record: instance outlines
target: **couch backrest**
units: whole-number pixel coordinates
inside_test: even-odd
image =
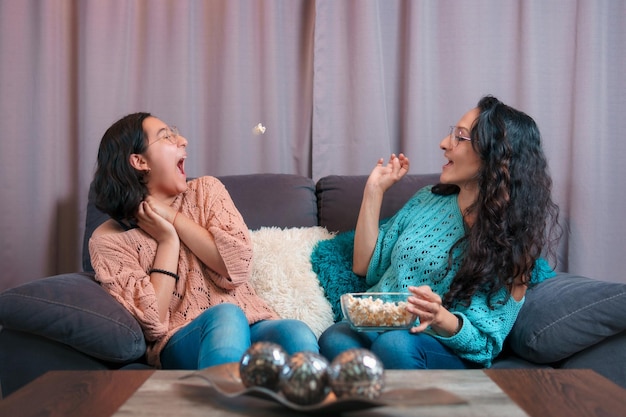
[[[237,175],[217,177],[225,186],[250,229],[254,230],[264,227],[274,226],[283,228],[292,227],[308,227],[317,225],[317,208],[315,192],[315,184],[312,179],[303,176],[290,174],[252,174],[248,175]],[[110,217],[95,208],[95,193],[92,186],[89,192],[86,219],[86,226],[83,241],[82,265],[85,271],[93,272],[90,260],[88,245],[88,240],[95,229]]]
[[[248,174],[216,177],[222,181],[249,228],[253,230],[273,226],[280,228],[322,226],[333,232],[351,230],[355,228],[367,175],[353,176],[340,176],[334,175],[321,178],[316,184],[311,178],[293,174]],[[389,217],[402,207],[415,192],[424,186],[437,183],[439,179],[439,174],[420,174],[406,176],[385,193],[381,214],[381,218]],[[90,188],[88,200],[82,259],[83,269],[93,273],[88,248],[88,241],[95,228],[110,217],[95,208],[93,187]]]
[[[249,229],[256,230],[262,227],[274,226],[283,228],[294,227],[308,227],[317,225],[317,208],[314,181],[307,177],[291,174],[251,174],[247,175],[218,176],[229,192],[236,206],[242,215]]]
[[[365,184],[368,176],[364,175],[358,176],[333,176],[322,177],[316,184],[316,191],[318,210],[318,224],[326,228],[330,231],[337,232],[351,230],[355,228]],[[385,193],[381,210],[381,219],[390,217],[394,214],[423,186],[439,183],[439,174],[419,174],[417,175],[406,175],[402,180],[395,184]]]

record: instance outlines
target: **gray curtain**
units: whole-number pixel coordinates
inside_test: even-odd
[[[100,137],[111,123],[129,112],[148,111],[179,128],[189,141],[188,175],[194,176],[269,172],[302,174],[316,179],[329,174],[368,174],[378,158],[402,151],[410,157],[412,173],[439,172],[444,160],[437,144],[456,120],[485,94],[491,94],[533,116],[541,128],[567,233],[561,243],[558,269],[611,281],[626,282],[621,272],[626,224],[620,217],[626,211],[624,154],[626,146],[619,133],[625,130],[626,2],[619,0],[472,0],[115,0],[0,0],[0,179],[3,209],[0,218],[0,290],[48,275],[79,270],[85,206]],[[260,122],[267,128],[264,134],[255,134],[252,128]]]

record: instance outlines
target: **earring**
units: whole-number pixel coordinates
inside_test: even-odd
[[[145,171],[147,176],[148,175],[151,173],[151,169],[149,168]]]

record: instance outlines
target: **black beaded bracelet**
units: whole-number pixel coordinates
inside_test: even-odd
[[[160,273],[166,275],[167,275],[173,278],[177,281],[179,280],[179,276],[176,274],[172,272],[162,269],[158,269],[154,268],[156,269],[151,269],[148,274],[152,274],[153,272]]]

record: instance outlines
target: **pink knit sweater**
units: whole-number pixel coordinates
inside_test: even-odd
[[[222,276],[206,266],[181,242],[178,271],[180,278],[171,297],[168,315],[164,323],[159,320],[155,292],[148,273],[152,266],[157,251],[157,242],[145,232],[138,228],[121,233],[113,233],[91,238],[89,242],[91,261],[96,273],[96,280],[140,322],[147,342],[147,362],[154,366],[160,366],[159,354],[173,334],[210,307],[226,302],[235,304],[242,308],[251,324],[264,319],[278,319],[277,315],[255,292],[248,281],[251,272],[252,246],[248,229],[223,184],[214,177],[202,177],[188,182],[188,189],[176,198],[172,205],[177,211],[204,226],[212,235],[229,272],[229,277]]]

